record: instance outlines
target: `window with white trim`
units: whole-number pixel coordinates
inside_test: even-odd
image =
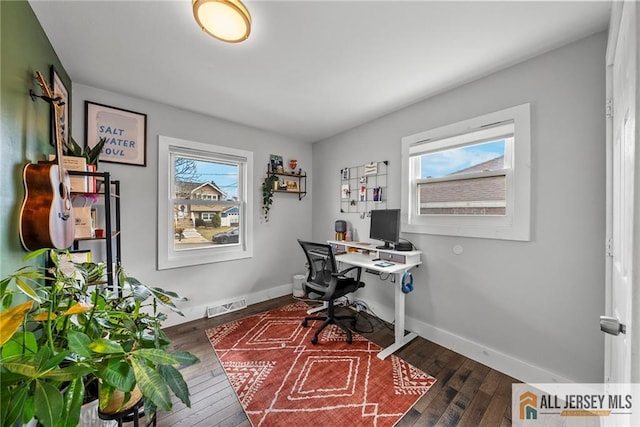
[[[518,106],[406,137],[402,139],[402,170],[404,183],[402,192],[403,220],[402,232],[406,232],[515,240],[530,240],[530,108],[528,103]]]
[[[158,197],[159,211],[158,234],[158,269],[164,269],[252,257],[252,188],[253,154],[248,151],[168,137],[159,136]],[[235,212],[234,223],[219,220],[224,213],[230,211]],[[228,235],[233,235],[232,239],[223,239]]]

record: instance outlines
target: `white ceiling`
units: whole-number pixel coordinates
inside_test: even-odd
[[[192,15],[191,0],[155,1],[85,1],[31,0],[31,5],[73,82],[140,97],[286,135],[304,142],[313,142],[336,134],[443,91],[607,28],[610,1],[495,1],[245,1],[254,21],[250,39],[240,44],[225,44],[207,35],[198,28]]]

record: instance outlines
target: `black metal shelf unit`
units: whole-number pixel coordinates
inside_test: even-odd
[[[120,284],[116,275],[120,268],[121,264],[121,249],[120,180],[112,180],[109,172],[93,172],[71,171],[70,169],[69,174],[73,176],[84,176],[96,183],[89,188],[93,187],[94,191],[80,192],[71,192],[71,197],[78,196],[90,196],[99,198],[96,204],[102,204],[104,208],[104,213],[103,217],[104,225],[104,237],[83,237],[74,239],[73,250],[80,250],[80,242],[87,242],[91,241],[96,242],[103,243],[105,248],[106,280],[107,286],[111,289],[120,293],[121,289]]]

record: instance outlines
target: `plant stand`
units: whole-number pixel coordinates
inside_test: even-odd
[[[98,411],[99,418],[103,420],[114,420],[118,422],[118,427],[122,427],[123,422],[133,422],[134,427],[139,427],[139,420],[145,417],[144,408],[144,400],[142,397],[137,403],[130,408],[120,412],[109,414]],[[150,421],[145,427],[156,426],[156,414],[154,413]]]

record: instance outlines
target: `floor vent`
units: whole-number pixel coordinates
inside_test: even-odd
[[[228,313],[246,308],[247,306],[246,302],[244,298],[230,302],[222,304],[212,307],[207,307],[207,314],[208,318],[214,317],[220,315]]]

